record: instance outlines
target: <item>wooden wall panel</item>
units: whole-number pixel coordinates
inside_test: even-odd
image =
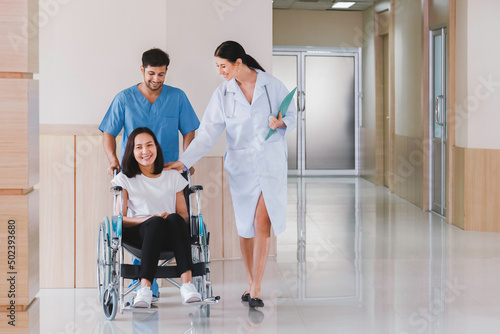
[[[450,220],[452,224],[463,229],[464,229],[465,211],[465,150],[466,149],[454,146],[453,149],[454,162],[452,167],[453,171],[451,177],[451,181],[453,184],[453,190],[454,190],[451,194],[451,201],[453,204],[451,207],[453,220]]]
[[[0,255],[4,260],[0,262],[0,290],[8,293],[0,294],[0,305],[2,310],[9,305],[11,300],[15,300],[16,311],[21,311],[27,308],[39,290],[38,281],[39,270],[38,261],[39,256],[38,249],[38,240],[39,236],[38,225],[38,208],[39,192],[36,190],[26,195],[0,195],[0,220],[1,224],[0,237],[4,246],[0,251]],[[9,293],[14,293],[14,296],[9,297]],[[12,235],[14,238],[7,238]],[[9,279],[13,279],[12,283]]]
[[[106,215],[111,219],[112,213],[112,193],[110,192],[111,182],[111,178],[106,171],[109,165],[102,143],[102,136],[76,136],[75,193],[75,208],[76,212],[75,237],[75,287],[80,288],[88,288],[97,286],[96,277],[96,267],[98,226]]]
[[[425,152],[422,146],[424,142],[417,138],[412,138],[412,154],[415,154],[409,156],[411,163],[415,165],[414,193],[415,191],[415,200],[414,204],[421,208],[425,211],[424,204],[424,199],[428,199],[428,196],[424,196],[423,193],[428,190],[428,186],[426,186],[427,179],[424,175],[426,169],[425,160]]]
[[[28,309],[22,312],[17,312],[16,315],[15,327],[8,324],[7,312],[0,312],[1,319],[6,319],[6,321],[0,321],[0,333],[5,334],[36,334],[40,333],[40,299],[35,299],[29,307]]]
[[[424,151],[422,147],[423,143],[422,139],[408,137],[399,135],[395,135],[395,158],[396,164],[394,168],[396,174],[393,179],[394,183],[394,193],[406,200],[416,205],[421,208],[423,207],[423,196],[424,186],[423,182],[424,176],[424,168],[423,161]]]
[[[75,141],[74,136],[40,136],[40,172],[42,176],[40,182],[40,288],[74,288],[74,266],[75,258],[74,248],[75,244],[74,235],[74,222],[75,218],[74,211],[74,147]]]
[[[500,216],[500,205],[496,204],[500,202],[500,150],[481,150],[481,153],[485,155],[484,174],[480,175],[485,185],[484,192],[485,190],[485,202],[481,203],[483,205],[477,207],[482,207],[484,214],[483,218],[484,222],[484,231],[500,232],[500,226],[499,222]],[[473,159],[469,159],[469,163],[475,163]]]
[[[500,215],[500,207],[496,204],[500,199],[500,150],[474,149],[465,149],[465,185],[464,189],[465,195],[465,212],[464,229],[478,231],[500,232],[500,225],[497,220]]]
[[[486,194],[485,187],[486,178],[484,178],[486,157],[481,150],[475,150],[465,149],[465,211],[464,230],[484,230],[486,224],[482,218],[484,206],[486,203]],[[470,162],[471,159],[475,159],[473,163]]]
[[[28,197],[28,259],[29,273],[28,277],[29,301],[33,301],[40,289],[40,191],[37,189],[23,197]]]
[[[22,1],[10,1],[0,1],[0,72],[29,72],[34,73],[38,72],[38,1],[34,0]]]
[[[4,153],[0,155],[0,174],[2,177],[0,180],[0,189],[28,189],[34,186],[39,180],[38,170],[39,166],[38,149],[39,145],[38,116],[38,82],[33,80],[21,79],[0,79],[0,117],[2,121],[0,124],[0,150]]]
[[[381,177],[379,169],[379,166],[375,166],[379,160],[383,162],[383,155],[381,158],[376,155],[380,153],[376,148],[379,143],[376,141],[375,130],[369,128],[361,127],[360,130],[360,141],[361,145],[360,152],[361,176],[371,182],[377,185],[381,182]],[[383,165],[382,170],[383,172]]]
[[[222,222],[224,218],[223,213],[223,192],[222,157],[205,157],[198,161],[194,166],[196,169],[191,181],[192,185],[203,185],[203,190],[201,193],[201,211],[204,220],[210,233],[210,256],[212,260],[216,260],[223,259],[223,254],[224,234]],[[196,213],[196,204],[192,204],[193,213]],[[193,201],[196,199],[193,195]]]
[[[416,203],[415,183],[417,171],[417,166],[413,162],[411,158],[416,150],[417,149],[413,138],[408,138],[407,142],[405,162],[408,163],[409,168],[407,180],[407,200],[412,203]]]

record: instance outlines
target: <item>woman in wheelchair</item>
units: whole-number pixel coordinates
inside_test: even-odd
[[[142,255],[140,271],[141,288],[137,292],[134,302],[134,307],[150,307],[152,300],[151,283],[154,278],[161,251],[166,250],[174,252],[178,270],[182,283],[180,291],[183,303],[199,302],[202,298],[192,283],[192,263],[190,239],[187,222],[188,214],[183,190],[188,183],[180,173],[174,170],[163,170],[164,161],[162,151],[154,134],[150,129],[143,127],[134,130],[129,136],[123,158],[122,165],[122,172],[113,177],[112,184],[123,188],[123,239],[134,246],[142,249]]]

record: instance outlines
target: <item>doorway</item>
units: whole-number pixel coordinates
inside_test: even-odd
[[[356,48],[327,48],[275,47],[273,54],[273,74],[285,84],[290,91],[297,86],[297,129],[287,137],[288,149],[288,163],[290,175],[358,175],[359,119],[359,64],[360,50]]]
[[[430,90],[429,94],[430,98],[429,104],[430,126],[429,132],[430,136],[430,206],[432,211],[444,217],[446,216],[446,167],[447,161],[446,157],[447,147],[447,118],[446,114],[447,98],[446,94],[447,88],[446,75],[447,63],[446,46],[447,34],[446,27],[441,27],[430,30]]]

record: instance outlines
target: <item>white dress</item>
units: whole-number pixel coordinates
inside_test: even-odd
[[[283,232],[286,226],[287,186],[287,148],[285,135],[296,127],[296,108],[293,100],[284,118],[286,128],[281,128],[266,141],[264,141],[269,131],[269,116],[277,114],[280,104],[288,93],[286,86],[271,75],[257,69],[257,77],[252,101],[250,105],[234,79],[223,83],[215,90],[204,115],[197,135],[179,160],[189,168],[211,149],[225,128],[227,150],[224,157],[224,167],[228,174],[238,233],[241,237],[250,238],[255,236],[254,219],[257,202],[260,195],[262,193],[275,235]]]

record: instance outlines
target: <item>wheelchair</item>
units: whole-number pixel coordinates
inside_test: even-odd
[[[140,280],[125,290],[124,279],[139,279],[140,265],[124,264],[124,250],[141,260],[141,250],[122,241],[122,214],[123,202],[122,187],[116,186],[110,188],[113,195],[113,215],[110,220],[106,215],[99,227],[97,246],[97,269],[98,295],[105,317],[109,320],[113,320],[119,308],[121,315],[126,310],[140,310],[133,307],[133,302],[125,302],[125,297],[131,293],[140,285]],[[207,229],[200,211],[201,205],[200,193],[203,189],[201,185],[191,186],[189,170],[182,173],[188,184],[184,190],[184,194],[189,214],[189,225],[193,266],[192,275],[193,283],[202,297],[202,301],[188,304],[198,306],[200,310],[206,317],[210,317],[210,306],[220,300],[220,296],[213,296],[209,265],[210,257],[209,244],[210,234]],[[160,263],[157,268],[155,278],[162,278],[180,289],[180,284],[173,279],[179,277],[175,266],[171,264],[175,259],[172,251],[162,251],[160,255]],[[193,214],[191,197],[196,197],[196,214]]]

